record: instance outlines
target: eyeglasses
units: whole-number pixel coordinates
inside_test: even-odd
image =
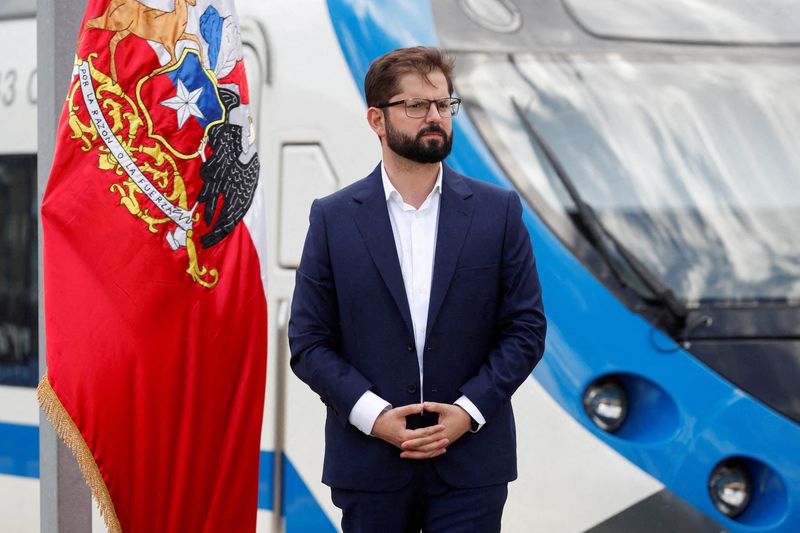
[[[448,118],[457,115],[462,99],[449,97],[435,100],[431,100],[422,98],[413,98],[396,101],[378,105],[377,108],[385,108],[405,104],[405,109],[406,115],[410,118],[422,118],[426,117],[429,111],[431,104],[435,103],[437,111],[442,118]]]

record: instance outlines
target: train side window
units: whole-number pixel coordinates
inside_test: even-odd
[[[308,226],[308,217],[311,204],[314,199],[333,193],[338,189],[338,179],[327,157],[319,144],[284,144],[281,150],[279,223],[279,240],[278,257],[280,266],[284,268],[296,268],[299,264],[303,245]]]
[[[0,385],[34,386],[38,379],[38,290],[37,267],[37,189],[36,156],[32,154],[20,155],[0,155]]]

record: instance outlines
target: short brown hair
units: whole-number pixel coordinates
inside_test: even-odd
[[[455,59],[440,49],[433,47],[417,46],[413,47],[396,49],[374,60],[371,64],[364,80],[364,89],[368,107],[372,107],[387,103],[389,98],[398,93],[399,78],[403,75],[409,73],[417,73],[429,82],[428,74],[436,70],[440,70],[446,78],[449,95],[453,94],[452,75],[454,69]]]

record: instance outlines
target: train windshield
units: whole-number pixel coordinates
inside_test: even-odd
[[[606,231],[663,281],[682,300],[690,304],[739,303],[770,301],[800,303],[800,156],[796,134],[800,129],[800,69],[776,55],[741,55],[732,59],[706,53],[682,57],[600,52],[469,54],[460,57],[458,88],[475,108],[480,130],[517,183],[522,175],[528,189],[564,220],[575,216],[575,194],[568,194],[563,180],[553,170],[553,157],[543,158],[543,150],[552,152],[582,201],[589,205]]]

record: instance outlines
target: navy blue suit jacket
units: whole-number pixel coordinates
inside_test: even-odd
[[[319,395],[327,407],[326,436],[323,482],[335,488],[378,491],[395,490],[409,482],[413,471],[412,460],[400,459],[398,449],[379,439],[365,435],[347,421],[350,411],[364,392],[370,389],[395,407],[420,402],[419,371],[410,313],[384,193],[379,165],[369,176],[312,204],[309,228],[297,276],[289,328],[292,370]],[[451,404],[464,393],[488,420],[478,433],[467,433],[447,448],[447,452],[433,460],[440,477],[450,485],[463,488],[507,482],[516,478],[516,451],[515,428],[510,398],[542,356],[546,325],[530,239],[521,219],[521,205],[517,193],[459,175],[445,164],[424,355],[424,400]]]

